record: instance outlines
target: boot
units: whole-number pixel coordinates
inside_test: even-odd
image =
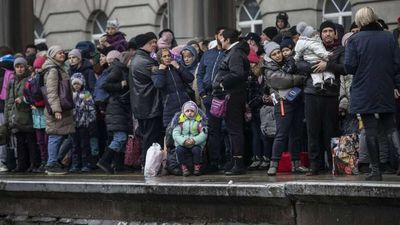
[[[319,174],[319,166],[317,162],[313,161],[311,161],[310,164],[310,168],[308,172],[307,171],[306,176],[315,176]]]
[[[199,164],[195,164],[194,167],[194,173],[192,173],[196,176],[202,175],[201,174],[201,165]]]
[[[123,171],[124,167],[124,156],[125,156],[124,152],[116,152],[115,154],[114,152],[114,156],[113,163],[114,173],[120,172]]]
[[[261,160],[262,160],[260,166],[257,168],[260,170],[265,170],[269,168],[270,164],[270,159],[265,156],[263,156]]]
[[[369,163],[359,163],[358,166],[359,172],[362,174],[367,174],[371,172],[370,170]]]
[[[113,173],[113,168],[111,167],[111,163],[114,157],[114,155],[115,151],[111,149],[107,148],[107,149],[104,153],[101,159],[98,161],[97,166],[103,170],[104,171],[111,174]]]
[[[225,163],[224,167],[224,171],[226,172],[230,171],[233,167],[234,166],[234,162],[233,159],[231,159]]]
[[[233,159],[233,168],[232,166],[231,170],[225,172],[225,175],[237,175],[244,174],[246,171],[243,159],[241,156],[234,156]]]
[[[71,166],[69,170],[70,173],[76,173],[80,172],[79,163],[80,160],[78,159],[80,158],[78,154],[72,154],[71,161]]]
[[[382,181],[382,176],[380,170],[380,166],[379,147],[377,139],[375,136],[367,136],[366,139],[367,147],[370,160],[371,169],[371,173],[365,178],[365,180],[370,181]]]
[[[252,164],[247,168],[250,170],[254,170],[259,169],[257,168],[261,165],[261,161],[259,157],[257,156],[253,156],[252,160]]]
[[[267,175],[270,176],[275,176],[277,174],[278,162],[276,161],[271,161],[270,166],[270,167],[267,172]]]
[[[294,160],[296,161],[292,161],[292,173],[307,173],[308,171],[309,170],[305,167],[301,166],[301,164],[299,160]]]
[[[182,164],[181,167],[183,176],[186,177],[190,175],[191,173],[187,167],[186,165]]]

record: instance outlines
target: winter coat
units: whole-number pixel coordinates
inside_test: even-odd
[[[271,61],[266,63],[264,73],[266,77],[267,83],[272,89],[278,92],[279,96],[284,97],[289,90],[294,87],[302,87],[304,82],[305,77],[301,75],[295,74],[291,74],[287,73],[282,69],[283,65],[282,66],[275,62],[275,61]]]
[[[125,38],[126,34],[122,32],[119,31],[114,34],[115,35],[110,35],[106,34],[106,41],[111,45],[109,50],[116,50],[120,52],[126,51],[128,46],[128,44]]]
[[[186,139],[190,138],[194,139],[195,143],[194,146],[200,145],[202,149],[204,147],[206,143],[207,135],[206,128],[203,127],[201,122],[202,118],[201,118],[200,114],[198,114],[192,119],[187,118],[183,113],[179,116],[179,122],[177,126],[173,129],[173,138],[175,142],[175,146],[193,147],[191,146],[185,146],[184,143]]]
[[[181,53],[182,61],[182,65],[185,69],[190,70],[188,71],[194,75],[199,63],[199,60],[197,52],[195,48],[191,46],[186,46],[182,49]],[[190,51],[193,56],[193,62],[189,65],[185,65],[184,62],[184,58],[182,54],[182,52],[185,50]]]
[[[58,62],[51,58],[48,58],[45,62],[42,68],[45,69],[51,67],[57,67],[55,68],[51,68],[44,76],[44,83],[46,87],[47,92],[47,96],[52,112],[59,112],[62,116],[62,120],[56,120],[54,113],[50,115],[47,110],[45,110],[46,122],[46,133],[50,135],[64,135],[71,134],[75,132],[75,125],[73,119],[73,109],[64,111],[61,109],[60,100],[58,94],[59,72],[62,80],[70,80],[69,76],[64,68],[64,65]],[[71,94],[72,96],[72,89]]]
[[[205,52],[200,61],[199,68],[198,66],[197,81],[198,89],[201,97],[202,96],[207,94],[211,94],[212,90],[212,83],[219,69],[220,63],[220,62],[223,58],[225,54],[222,50],[218,50],[216,47]]]
[[[88,60],[86,59],[82,59],[82,61],[79,67],[75,66],[70,66],[70,67],[68,72],[71,77],[74,73],[82,73],[85,79],[85,90],[88,90],[91,94],[94,92],[96,81],[96,77],[94,72],[92,63]]]
[[[131,104],[131,108],[135,118],[140,119],[148,119],[163,115],[162,114],[162,104],[161,99],[160,90],[155,87],[151,77],[154,71],[158,68],[158,64],[154,59],[150,57],[150,53],[147,52],[139,48],[136,53],[131,62],[130,72],[129,76],[129,80]]]
[[[398,47],[400,47],[400,27],[397,28],[393,30],[393,34],[395,41],[396,42]]]
[[[308,76],[313,73],[312,64],[302,60],[296,63],[298,73],[303,75],[307,75],[304,87],[304,93],[314,95],[334,97],[339,97],[340,79],[340,75],[347,75],[344,64],[344,47],[339,44],[337,41],[333,46],[326,47],[327,50],[332,53],[329,57],[329,61],[327,62],[326,71],[331,72],[335,75],[334,85],[326,85],[323,87],[327,90],[321,93],[313,84],[312,76]]]
[[[388,32],[383,31],[379,24],[374,23],[361,28],[360,32],[356,33],[348,40],[348,44],[346,48],[345,63],[347,73],[354,74],[350,92],[351,96],[350,107],[350,112],[354,114],[357,113],[363,114],[376,113],[391,113],[395,112],[395,101],[393,91],[396,87],[400,87],[400,83],[397,78],[395,86],[395,80],[400,71],[400,57],[399,50],[392,35]]]
[[[33,124],[31,111],[30,106],[24,99],[23,95],[23,91],[25,83],[29,77],[29,73],[27,71],[25,74],[18,76],[14,75],[14,77],[9,83],[7,90],[7,97],[5,111],[5,120],[8,125],[8,129],[13,133],[22,132],[33,132]],[[22,103],[18,104],[14,101],[18,98],[22,99]]]
[[[155,87],[161,90],[163,106],[163,124],[166,128],[176,112],[181,110],[182,105],[186,102],[190,100],[190,98],[188,94],[184,83],[188,84],[194,80],[194,76],[189,70],[184,68],[181,65],[177,71],[173,66],[169,66],[166,70],[159,70],[152,76],[153,82]]]
[[[247,56],[250,50],[249,45],[245,41],[241,42],[237,42],[231,49],[225,51],[225,56],[222,60],[217,76],[213,83],[214,94],[217,95],[224,92],[231,94],[232,93],[245,93],[247,84],[246,83],[247,79],[250,69],[250,64]],[[224,90],[221,90],[220,84],[222,83]]]
[[[74,92],[73,95],[74,105],[73,114],[75,123],[75,127],[80,128],[88,128],[90,123],[94,122],[96,119],[96,112],[94,102],[91,95],[89,91],[82,91],[78,92]]]
[[[129,129],[130,108],[129,101],[129,90],[128,86],[122,87],[121,82],[124,80],[128,73],[128,68],[123,64],[117,60],[113,60],[115,61],[110,65],[110,72],[105,82],[102,87],[110,94],[107,105],[106,110],[106,117],[105,119],[107,127],[107,131],[128,131]]]
[[[294,57],[295,61],[299,61],[302,57],[306,62],[313,63],[315,63],[320,60],[324,60],[327,61],[330,54],[325,48],[320,37],[317,34],[315,37],[309,38],[305,36],[301,36],[295,46],[295,53],[296,53]]]
[[[247,93],[247,103],[250,108],[252,113],[255,114],[254,116],[258,115],[260,108],[264,105],[263,100],[262,98],[265,93],[265,79],[263,75],[259,77],[253,76],[255,75],[250,75],[249,77]]]
[[[7,87],[9,82],[13,77],[14,76],[13,69],[13,62],[9,62],[8,61],[4,62],[0,62],[0,113],[4,113],[5,101],[7,97]]]

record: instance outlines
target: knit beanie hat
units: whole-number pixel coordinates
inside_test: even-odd
[[[138,48],[140,48],[147,44],[150,41],[154,39],[158,40],[157,39],[157,36],[152,32],[147,32],[149,33],[141,34],[137,35],[134,40],[135,40],[136,44],[137,44]]]
[[[245,40],[247,41],[249,40],[253,40],[257,43],[260,43],[261,39],[259,35],[255,33],[251,32],[249,33],[245,36]]]
[[[21,64],[25,66],[25,68],[28,64],[27,65],[27,61],[26,59],[22,57],[19,57],[15,59],[14,62],[14,67],[19,64]]]
[[[188,101],[184,103],[182,107],[182,112],[183,114],[186,110],[190,109],[194,111],[196,115],[198,112],[198,108],[195,102],[191,101]]]
[[[349,38],[354,34],[353,32],[349,32],[345,34],[342,38],[342,43],[341,41],[342,45],[342,46],[346,46]]]
[[[311,38],[315,33],[316,32],[314,28],[313,27],[308,25],[304,22],[299,22],[296,26],[296,31],[302,36],[303,36]]]
[[[117,19],[113,19],[115,20],[108,20],[107,23],[106,27],[108,28],[109,27],[114,28],[118,30],[119,28],[119,23]]]
[[[288,48],[292,50],[295,46],[295,44],[292,39],[293,38],[284,38],[280,44],[280,48],[282,49],[284,48]]]
[[[78,49],[73,49],[68,53],[68,57],[70,56],[74,56],[78,58],[80,59],[78,60],[82,60],[81,51]]]
[[[272,40],[278,33],[277,29],[275,28],[277,27],[269,27],[265,28],[262,32]]]
[[[128,43],[128,49],[136,49],[134,50],[138,49],[138,47],[136,43],[135,38],[131,38]]]
[[[82,85],[83,87],[85,84],[85,79],[82,73],[74,73],[71,77],[71,84],[74,85],[76,83],[78,83]]]
[[[328,21],[323,21],[325,22],[321,23],[319,31],[320,31],[320,35],[322,33],[323,29],[328,28],[332,28],[336,34],[336,27],[335,23],[331,22],[333,21],[326,20]]]
[[[271,54],[274,50],[279,49],[280,49],[280,45],[275,42],[271,41],[267,43],[264,46],[264,50],[266,54],[265,56],[265,60],[269,62],[273,60],[270,57]]]
[[[46,57],[42,56],[38,56],[38,58],[37,56],[33,64],[34,69],[41,69],[43,65],[46,60]]]
[[[120,52],[116,50],[113,50],[109,52],[106,57],[107,62],[111,62],[115,60],[113,59],[119,59],[117,60],[122,61],[122,56]]]
[[[250,63],[256,63],[256,65],[259,61],[260,60],[256,53],[253,49],[250,49],[250,51],[247,57]]]
[[[57,52],[62,51],[63,51],[62,47],[58,45],[54,45],[50,47],[47,52],[47,56],[51,58],[54,58],[56,56]]]

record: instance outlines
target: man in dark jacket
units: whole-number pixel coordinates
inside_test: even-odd
[[[136,119],[138,119],[140,133],[143,139],[142,144],[142,164],[144,165],[147,150],[154,142],[158,143],[162,143],[162,129],[163,125],[162,120],[162,108],[160,92],[154,85],[151,77],[158,67],[158,63],[149,55],[156,50],[157,44],[157,38],[155,34],[149,31],[148,33],[137,35],[135,39],[138,49],[131,62],[130,69],[129,83],[130,87],[131,109]]]
[[[313,66],[303,61],[297,64],[300,73],[309,74],[313,72],[318,73],[326,71],[332,72],[335,76],[334,84],[326,86],[326,90],[322,92],[317,90],[313,85],[311,76],[307,77],[304,89],[305,97],[305,114],[307,126],[308,142],[308,149],[310,161],[310,172],[306,175],[317,175],[321,167],[325,168],[323,164],[326,151],[330,168],[332,164],[330,149],[330,141],[332,137],[336,137],[338,133],[338,101],[340,82],[340,75],[346,75],[343,62],[344,58],[344,49],[336,38],[336,27],[334,23],[330,21],[325,21],[320,26],[320,36],[327,51],[333,52],[328,61],[321,61]]]
[[[212,83],[219,69],[220,64],[221,60],[224,56],[224,52],[218,39],[218,38],[226,28],[224,27],[219,27],[216,29],[215,38],[217,41],[217,47],[206,51],[201,59],[198,70],[197,81],[200,96],[206,109],[206,113],[208,118],[209,125],[208,152],[208,172],[214,172],[218,170],[218,165],[221,159],[220,153],[221,147],[221,129],[222,119],[214,116],[209,112],[210,110],[212,98]]]

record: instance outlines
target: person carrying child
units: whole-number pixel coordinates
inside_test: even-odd
[[[120,52],[127,50],[128,44],[128,43],[125,38],[126,34],[120,31],[119,30],[119,23],[117,19],[113,20],[109,20],[107,21],[106,30],[106,34],[103,35],[99,40],[99,44],[97,47],[101,53],[106,54],[112,50],[116,50]]]
[[[297,31],[301,34],[299,39],[295,47],[295,54],[294,58],[296,62],[300,61],[302,58],[309,63],[314,64],[321,60],[325,61],[329,61],[328,57],[332,54],[326,50],[318,33],[313,27],[309,26],[305,22],[300,22],[297,26]],[[326,72],[314,73],[310,73],[313,81],[313,86],[317,88],[320,91],[324,91],[324,83],[332,86],[337,84],[334,83],[335,77],[332,72],[324,71]]]
[[[202,155],[202,150],[206,144],[207,134],[206,127],[203,127],[202,122],[203,119],[198,112],[198,108],[195,102],[191,101],[188,101],[183,104],[182,108],[182,112],[179,117],[178,125],[174,128],[173,133],[173,138],[175,142],[176,150],[177,157],[178,161],[181,165],[183,176],[189,176],[191,173],[188,167],[186,157],[186,152],[190,151],[192,153],[193,157],[194,170],[193,174],[197,176],[201,175]]]

